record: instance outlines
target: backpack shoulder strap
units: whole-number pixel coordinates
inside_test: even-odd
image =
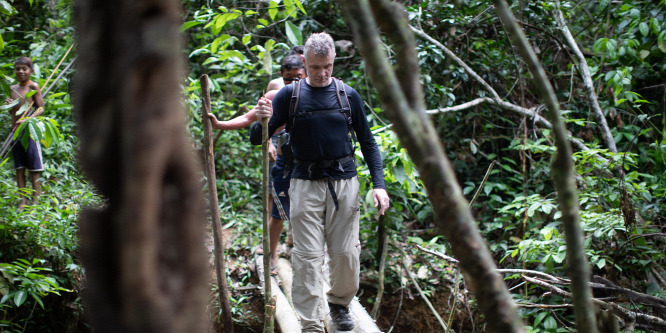
[[[342,111],[346,119],[347,123],[348,130],[350,133],[354,142],[354,147],[357,140],[352,124],[351,108],[344,84],[341,80],[337,78],[333,78],[336,88],[336,96]]]
[[[296,110],[299,102],[301,85],[302,80],[297,80],[292,83],[293,87],[292,88],[292,94],[290,102],[289,113],[289,117],[285,128],[288,133],[291,133],[293,129]]]

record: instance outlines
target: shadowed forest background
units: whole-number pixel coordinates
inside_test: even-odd
[[[666,177],[666,96],[665,81],[666,29],[664,1],[512,1],[511,8],[555,90],[573,149],[573,164],[584,250],[591,272],[591,287],[598,307],[617,317],[621,331],[657,332],[666,330],[666,220]],[[188,163],[201,164],[203,130],[200,115],[202,105],[200,75],[210,76],[212,111],[221,119],[230,119],[254,105],[270,80],[279,77],[279,64],[293,45],[301,45],[311,32],[327,31],[336,40],[337,56],[333,74],[358,91],[366,103],[366,114],[381,151],[391,206],[382,225],[375,216],[368,169],[359,162],[361,189],[361,303],[372,310],[380,284],[384,291],[376,322],[383,331],[441,332],[444,328],[422,299],[427,297],[442,320],[456,332],[486,332],[485,317],[453,255],[435,211],[439,202],[431,202],[415,163],[396,134],[350,29],[336,1],[181,1],[180,23],[183,76],[170,99],[185,111],[175,117],[186,125],[187,147],[179,147],[172,165],[187,171]],[[492,1],[397,1],[403,5],[416,38],[416,58],[427,111],[482,236],[529,332],[569,332],[576,328],[569,286],[565,235],[551,164],[556,148],[552,125],[529,69],[506,32]],[[74,109],[77,92],[113,96],[113,82],[131,81],[144,73],[111,73],[75,82],[73,77],[79,66],[75,21],[82,7],[69,0],[0,0],[0,85],[6,98],[15,79],[12,62],[22,54],[31,57],[36,66],[32,79],[43,87],[55,83],[45,100],[45,115],[29,123],[29,135],[43,141],[43,193],[36,204],[21,210],[10,155],[0,160],[0,332],[90,332],[90,306],[82,298],[90,272],[83,268],[78,219],[85,208],[103,210],[112,205],[107,190],[130,179],[123,173],[113,173],[104,159],[88,160],[86,172],[80,164],[80,134],[96,130],[82,127],[84,111]],[[235,332],[262,332],[264,309],[253,261],[256,248],[261,244],[261,150],[249,144],[249,130],[214,132],[217,192],[226,245],[227,284]],[[210,257],[207,316],[211,330],[221,330],[221,311]],[[382,49],[392,64],[397,63],[401,50],[382,34]],[[0,113],[2,140],[10,134],[10,116],[5,108]],[[138,86],[134,104],[155,101]],[[89,221],[99,217],[99,233],[104,230],[104,215],[84,214]],[[100,49],[117,42],[111,37],[95,41]],[[206,188],[202,173],[191,177],[200,184],[202,199]],[[387,249],[384,272],[379,272],[385,238]],[[214,242],[208,237],[201,242],[212,256]],[[208,214],[196,200],[188,209]],[[172,269],[177,273],[198,265],[194,262]],[[178,145],[160,141],[155,147]],[[97,177],[107,177],[107,183],[99,184]]]

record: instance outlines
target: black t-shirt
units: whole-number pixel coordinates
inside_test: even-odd
[[[340,112],[321,112],[306,116],[296,117],[291,136],[294,159],[300,161],[328,161],[340,159],[353,153],[352,143],[345,115]],[[384,183],[381,159],[377,145],[371,132],[363,109],[363,105],[360,95],[351,87],[344,85],[348,96],[350,100],[352,125],[363,154],[370,171],[374,188],[384,188]],[[304,82],[301,86],[299,103],[296,112],[308,112],[326,110],[339,110],[341,107],[338,101],[334,82],[325,87],[313,87]],[[315,164],[303,163],[297,163],[294,167],[291,178],[313,180],[322,179],[326,177],[333,179],[347,179],[353,177],[358,173],[353,159],[340,164],[334,163],[330,168],[319,167]],[[270,134],[289,120],[289,108],[294,84],[290,84],[281,89],[272,101],[273,109],[273,115],[268,124]],[[250,140],[255,145],[261,144],[261,126],[258,121],[252,126]]]

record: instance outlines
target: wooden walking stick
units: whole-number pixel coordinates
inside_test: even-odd
[[[216,274],[217,278],[219,303],[222,309],[222,315],[223,331],[233,333],[233,325],[229,301],[229,294],[226,277],[224,247],[224,241],[218,206],[218,202],[215,175],[214,149],[213,142],[212,123],[207,114],[211,111],[209,84],[208,76],[204,74],[199,79],[200,83],[202,100],[201,117],[204,128],[204,141],[203,145],[204,165],[204,171],[207,179],[209,211],[210,211],[214,242],[214,253]]]
[[[271,275],[270,260],[271,256],[270,243],[269,220],[269,213],[268,209],[269,205],[269,190],[268,186],[269,178],[269,157],[268,150],[271,143],[268,131],[268,118],[261,118],[262,132],[262,192],[263,214],[262,218],[263,222],[263,249],[264,253],[263,257],[264,271],[265,318],[264,333],[270,333],[274,332],[274,320],[276,300],[272,297],[271,284]]]

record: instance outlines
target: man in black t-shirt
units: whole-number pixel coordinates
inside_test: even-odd
[[[338,99],[336,87],[331,76],[335,57],[335,48],[332,38],[326,32],[310,35],[305,44],[305,64],[309,76],[301,84],[300,96],[291,130],[292,151],[295,163],[289,193],[291,200],[291,221],[293,228],[294,247],[292,258],[294,274],[292,296],[294,307],[301,318],[302,332],[324,332],[323,319],[327,312],[323,292],[324,277],[322,271],[326,250],[329,254],[330,288],[326,295],[331,316],[339,331],[353,330],[354,323],[349,314],[348,306],[359,289],[360,255],[359,230],[359,185],[356,168],[353,142],[348,131],[353,130],[369,168],[373,183],[373,200],[380,216],[389,208],[389,199],[384,187],[382,163],[378,148],[365,117],[361,97],[353,88],[343,85],[351,107],[351,130]],[[286,86],[278,93],[273,101],[262,101],[257,110],[257,118],[271,117],[268,126],[269,133],[288,122],[290,101],[296,83]],[[251,131],[251,143],[261,145],[261,124],[256,122]]]

